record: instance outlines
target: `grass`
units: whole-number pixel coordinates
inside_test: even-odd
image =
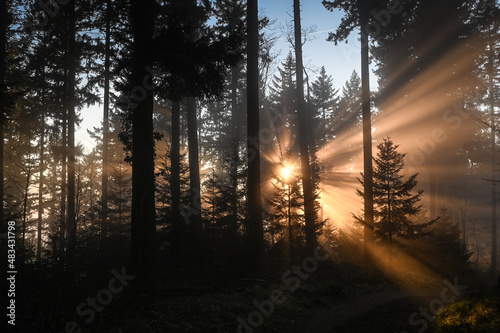
[[[495,295],[478,298],[467,299],[450,304],[437,313],[432,328],[435,333],[454,333],[469,332],[473,333],[500,332],[500,295]]]

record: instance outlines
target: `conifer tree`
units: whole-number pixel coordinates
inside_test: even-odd
[[[333,83],[333,78],[327,74],[324,66],[322,66],[319,75],[316,80],[311,83],[311,102],[314,109],[314,123],[315,123],[313,135],[315,136],[315,141],[318,145],[322,145],[323,143],[331,141],[332,137],[332,134],[329,130],[330,126],[335,124],[329,122],[330,120],[339,107],[338,89],[335,89]]]
[[[349,80],[347,80],[342,88],[342,95],[339,102],[339,110],[334,114],[333,125],[333,135],[336,136],[353,130],[355,126],[359,125],[361,120],[361,79],[355,69],[351,74]]]
[[[270,89],[270,96],[271,110],[280,120],[278,124],[281,128],[275,129],[280,151],[282,153],[291,147],[284,146],[287,144],[293,146],[293,151],[298,152],[297,131],[296,92],[296,82],[295,78],[296,66],[292,53],[290,52],[282,63],[278,70],[278,74],[274,75]]]
[[[397,150],[399,146],[394,144],[389,137],[384,139],[377,147],[379,151],[374,159],[373,157],[374,165],[373,189],[375,206],[374,211],[376,235],[390,244],[396,237],[411,238],[415,238],[425,234],[425,229],[437,220],[432,220],[428,222],[420,224],[415,224],[412,220],[421,212],[422,206],[419,204],[423,191],[419,190],[415,193],[412,192],[417,184],[416,178],[418,174],[413,174],[404,181],[404,175],[401,174],[404,166],[404,159],[406,154],[400,153]],[[357,194],[361,197],[364,195],[363,190],[357,190]],[[363,222],[362,218],[355,216],[356,220]],[[364,180],[359,178],[359,182],[363,185]]]
[[[287,253],[289,258],[293,259],[294,254],[294,250],[297,246],[297,237],[300,232],[304,217],[303,210],[303,197],[301,191],[301,181],[299,176],[288,161],[283,161],[280,165],[279,171],[274,174],[272,184],[273,188],[271,197],[266,200],[267,204],[270,209],[267,213],[267,228],[270,233],[273,243],[284,239],[287,245]]]

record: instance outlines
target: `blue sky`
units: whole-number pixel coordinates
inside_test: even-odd
[[[354,70],[360,73],[360,47],[356,36],[350,36],[349,44],[342,43],[336,46],[333,42],[327,42],[328,32],[337,28],[343,13],[339,12],[332,13],[326,10],[321,3],[321,0],[302,0],[302,29],[315,25],[315,33],[311,35],[312,39],[305,44],[303,49],[305,66],[312,81],[321,67],[325,66],[328,75],[333,76],[335,88],[341,88]],[[259,11],[275,22],[268,32],[278,36],[282,33],[281,28],[286,26],[287,22],[292,22],[293,6],[293,0],[259,0]],[[99,125],[102,119],[102,106],[96,105],[82,110],[82,116],[83,120],[76,134],[76,139],[84,145],[87,150],[95,145],[94,141],[87,135],[87,130]],[[292,50],[285,37],[281,36],[277,42],[273,52],[279,54],[276,65],[280,64],[282,59]],[[372,80],[372,87],[376,83]]]
[[[325,66],[327,73],[333,77],[335,86],[339,89],[349,77],[353,70],[360,72],[360,50],[356,36],[351,36],[348,45],[342,43],[336,46],[333,42],[327,42],[328,32],[336,29],[343,14],[338,11],[333,13],[326,10],[321,3],[321,0],[302,0],[301,12],[302,24],[303,29],[311,26],[315,26],[316,33],[312,34],[313,39],[305,44],[303,49],[304,57],[304,62],[311,77],[315,77],[315,71],[319,70],[321,66]],[[292,22],[293,6],[293,0],[261,0],[258,5],[262,12],[272,20],[276,20],[274,27],[276,33],[280,33],[280,26],[285,26],[288,22]],[[292,49],[286,39],[282,39],[276,44],[276,48],[280,50],[280,56],[284,58]]]

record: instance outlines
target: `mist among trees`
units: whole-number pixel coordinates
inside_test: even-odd
[[[322,1],[322,15],[331,15],[335,24],[327,36],[332,48],[341,47],[352,37],[358,40],[361,63],[343,83],[321,63],[305,63],[305,49],[311,30],[303,25],[301,15],[308,10],[306,1],[290,0],[286,8],[291,21],[285,36],[277,35],[273,17],[268,17],[257,0],[157,1],[153,0],[43,1],[6,0],[0,4],[0,197],[1,242],[5,272],[15,277],[6,281],[8,329],[24,332],[272,332],[385,332],[389,331],[472,332],[499,330],[498,239],[500,70],[499,5],[497,1]],[[98,124],[87,133],[92,142],[79,142],[78,129],[91,107],[103,110]],[[276,50],[276,41],[285,37],[291,46],[280,58]]]

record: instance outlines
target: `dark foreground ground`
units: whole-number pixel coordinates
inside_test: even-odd
[[[279,263],[272,265],[261,275],[247,276],[244,272],[217,267],[195,270],[178,269],[164,272],[157,282],[141,282],[127,277],[126,272],[118,269],[113,272],[104,273],[101,279],[90,286],[71,289],[70,285],[59,284],[49,279],[40,279],[29,293],[24,295],[17,318],[16,332],[128,332],[305,332],[317,333],[335,332],[372,333],[385,332],[447,332],[431,326],[434,319],[431,314],[453,300],[457,301],[481,293],[480,286],[469,277],[461,277],[456,281],[439,277],[426,279],[412,273],[396,278],[376,269],[323,261],[309,273],[302,271],[296,274],[289,271],[289,264]],[[500,332],[499,325],[480,332]],[[494,315],[498,322],[498,312]]]

